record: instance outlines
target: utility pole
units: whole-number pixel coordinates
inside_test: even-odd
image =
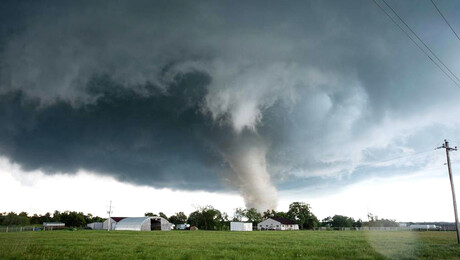
[[[108,220],[108,224],[107,231],[110,231],[111,227],[111,213],[113,213],[112,210],[112,201],[110,201],[109,210],[107,212],[109,216]]]
[[[449,147],[449,144],[447,140],[444,140],[444,144],[440,147],[436,148],[439,149],[441,148],[446,149],[447,164],[450,181],[452,193],[454,210],[455,218],[455,223],[456,227],[457,237],[458,244],[460,244],[460,235],[459,231],[460,229],[458,219],[457,206],[455,192],[453,179],[449,154],[449,151],[457,151],[457,147],[453,148]]]

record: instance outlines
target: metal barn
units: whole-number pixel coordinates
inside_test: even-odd
[[[117,223],[122,220],[126,218],[127,217],[111,217],[110,220],[110,230],[114,230]],[[109,219],[106,219],[103,223],[102,229],[106,230],[108,229],[108,225]]]
[[[88,222],[87,227],[92,229],[93,230],[102,230],[103,228],[103,222],[92,222],[94,223],[89,223]]]
[[[154,231],[152,230],[171,231],[171,223],[167,220],[161,217],[128,217],[118,222],[115,227],[115,230],[119,230],[142,231]]]

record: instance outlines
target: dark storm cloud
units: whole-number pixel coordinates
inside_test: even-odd
[[[314,1],[266,2],[204,1],[184,2],[166,1],[32,2],[3,1],[0,5],[0,88],[1,120],[5,127],[1,130],[0,147],[2,154],[28,170],[41,169],[47,172],[74,172],[81,169],[112,175],[126,181],[158,187],[216,190],[232,185],[242,193],[248,205],[262,208],[273,207],[269,201],[277,195],[272,181],[280,187],[292,188],[317,184],[320,179],[347,176],[354,181],[381,173],[378,169],[369,174],[353,170],[360,165],[383,159],[381,154],[402,155],[430,147],[446,137],[459,135],[454,122],[439,128],[439,124],[454,118],[455,112],[443,114],[444,104],[458,100],[459,92],[388,19],[371,1]],[[450,39],[451,33],[429,3],[389,1],[455,72],[460,69],[458,44]],[[456,2],[442,4],[452,24],[460,24],[456,11],[459,7]]]
[[[112,81],[107,77],[93,78],[88,85],[87,92],[98,98],[92,103],[76,107],[66,101],[60,100],[43,107],[38,99],[29,97],[21,91],[8,92],[0,97],[2,129],[0,136],[2,144],[1,151],[13,161],[18,163],[26,170],[41,169],[48,173],[59,172],[75,172],[80,169],[115,175],[118,179],[140,184],[189,189],[222,189],[222,184],[219,180],[219,174],[224,166],[222,161],[210,145],[205,142],[213,129],[205,127],[212,124],[210,117],[199,112],[209,79],[206,74],[186,74],[174,84],[169,87],[166,93],[159,92],[157,87],[150,84],[143,86],[148,95],[141,95]],[[215,130],[225,132],[224,126]]]

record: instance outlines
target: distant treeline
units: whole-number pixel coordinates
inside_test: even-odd
[[[65,223],[66,226],[71,227],[84,227],[88,223],[105,221],[100,217],[89,214],[85,214],[81,212],[69,211],[60,212],[56,210],[53,214],[49,213],[49,212],[43,215],[34,214],[31,216],[26,212],[22,212],[18,214],[14,212],[5,213],[0,213],[0,224],[6,226],[19,226],[36,225],[40,225],[44,222],[60,222]]]
[[[187,216],[184,212],[179,212],[169,217],[161,211],[157,214],[150,212],[145,213],[145,216],[159,216],[164,218],[175,225],[187,223],[200,229],[205,230],[229,230],[229,221],[240,221],[251,222],[255,225],[260,222],[268,218],[278,217],[290,219],[298,223],[300,229],[314,229],[320,227],[328,227],[332,228],[347,227],[361,227],[365,226],[372,227],[394,227],[399,225],[393,220],[381,219],[371,214],[368,216],[370,221],[364,222],[360,219],[356,220],[350,217],[339,215],[325,218],[321,221],[312,213],[310,205],[303,202],[294,202],[289,205],[289,210],[286,212],[271,210],[260,213],[254,208],[247,209],[239,208],[235,209],[232,216],[211,206],[207,206],[199,207]],[[18,214],[13,212],[7,213],[0,213],[0,224],[9,226],[16,225],[24,226],[29,225],[38,225],[44,222],[63,222],[68,227],[83,227],[92,222],[102,222],[106,219],[90,214],[83,214],[82,212],[68,211],[60,212],[55,210],[53,214],[49,213],[42,215],[35,214],[30,217],[27,212],[22,212]]]
[[[337,228],[368,227],[397,227],[398,225],[395,220],[385,219],[379,219],[377,216],[369,215],[369,221],[364,222],[360,219],[356,220],[350,217],[339,215],[325,218],[321,221],[312,213],[310,205],[303,202],[294,202],[289,205],[289,210],[286,212],[271,210],[260,213],[254,208],[247,209],[237,208],[231,217],[226,213],[218,210],[211,206],[200,207],[187,217],[183,212],[179,212],[173,215],[168,218],[162,211],[157,214],[150,212],[145,213],[145,216],[159,216],[169,220],[172,224],[181,224],[186,223],[204,230],[229,230],[229,221],[239,221],[252,222],[255,227],[258,223],[268,218],[278,217],[290,219],[298,223],[300,229],[313,229],[321,227]]]

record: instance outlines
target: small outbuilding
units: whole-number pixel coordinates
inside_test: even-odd
[[[253,225],[250,221],[249,223],[243,222],[230,222],[230,231],[253,231]]]
[[[115,230],[120,230],[143,231],[154,231],[152,230],[171,231],[171,223],[167,220],[161,217],[152,217],[128,217],[121,220],[115,225]]]
[[[65,228],[65,223],[59,222],[43,222],[43,229],[46,230],[52,230],[61,229]]]
[[[259,230],[299,230],[299,228],[298,224],[294,221],[289,219],[283,218],[269,218],[257,224],[258,231]]]

